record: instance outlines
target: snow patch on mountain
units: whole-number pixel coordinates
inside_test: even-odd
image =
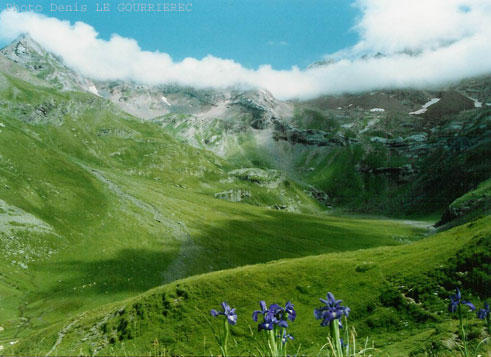
[[[476,99],[469,97],[467,98],[471,99],[474,103],[475,108],[479,108],[482,107],[482,102],[480,102]]]
[[[100,96],[100,95],[95,85],[92,85],[88,87],[88,91],[98,96]]]
[[[165,96],[162,96],[161,99],[163,102],[169,106],[171,106],[171,104]]]
[[[422,108],[416,111],[408,113],[411,115],[417,115],[424,114],[428,109],[431,105],[435,104],[440,101],[440,98],[432,98],[432,99],[423,105]]]

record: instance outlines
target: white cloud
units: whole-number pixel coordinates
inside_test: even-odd
[[[63,58],[67,65],[94,79],[129,79],[150,84],[176,83],[202,88],[208,87],[221,88],[233,86],[266,88],[279,98],[310,98],[323,94],[360,91],[391,87],[422,87],[436,85],[470,76],[491,73],[491,5],[488,0],[358,0],[356,4],[363,12],[355,29],[360,35],[360,41],[353,47],[334,54],[339,61],[331,65],[303,70],[293,66],[290,70],[274,70],[268,64],[255,69],[248,69],[233,60],[221,59],[210,55],[202,59],[187,58],[180,62],[173,61],[170,55],[165,53],[142,51],[135,40],[115,35],[108,41],[100,39],[95,29],[89,25],[78,21],[74,24],[34,13],[6,11],[0,12],[0,35],[5,40],[12,40],[22,33],[28,33],[45,48]],[[359,59],[362,54],[372,54],[378,52],[384,53],[386,57]]]
[[[355,28],[359,32],[361,39],[354,49],[360,51],[377,51],[385,53],[390,53],[407,50],[415,52],[423,50],[433,50],[464,39],[469,38],[484,31],[489,31],[489,25],[491,21],[491,2],[483,0],[417,0],[405,1],[383,0],[358,0],[354,3],[361,11],[363,16]]]

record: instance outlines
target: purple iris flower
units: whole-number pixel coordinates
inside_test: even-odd
[[[222,302],[222,307],[223,311],[218,311],[214,309],[213,308],[210,312],[212,316],[216,317],[220,315],[222,315],[226,316],[227,320],[228,320],[229,324],[234,325],[237,323],[237,315],[235,311],[236,310],[235,308],[231,308],[226,302]]]
[[[288,328],[288,325],[286,316],[286,312],[284,308],[277,304],[271,304],[269,308],[269,312],[268,312],[271,316],[271,318],[275,325],[277,325],[280,327],[284,328]]]
[[[252,318],[256,323],[258,320],[258,315],[265,315],[268,311],[267,306],[265,301],[261,301],[259,302],[261,310],[257,310],[253,312],[252,317]]]
[[[328,292],[327,299],[321,299],[319,300],[326,305],[314,310],[314,315],[317,320],[322,319],[321,326],[328,326],[333,320],[338,320],[341,328],[342,326],[341,321],[342,315],[348,317],[350,312],[350,307],[341,306],[342,300],[336,300],[332,293]]]
[[[461,300],[461,294],[459,289],[457,287],[456,292],[456,294],[450,297],[450,303],[448,307],[449,312],[453,313],[456,312],[459,305],[464,305],[468,306],[473,312],[475,310],[475,306],[470,302]]]
[[[263,322],[258,325],[258,331],[265,330],[273,330],[275,323],[275,322],[273,319],[274,316],[271,314],[267,313],[264,315],[264,319]]]
[[[268,309],[265,301],[260,301],[260,310],[253,311],[252,318],[257,323],[259,315],[263,315],[263,322],[258,325],[258,330],[260,331],[264,329],[267,330],[272,330],[274,326],[278,326],[282,328],[288,328],[287,318],[294,322],[296,315],[293,304],[289,301],[284,308],[277,304],[271,304]]]
[[[294,340],[294,337],[286,332],[285,330],[282,335],[282,343],[284,344],[288,342],[288,340]]]
[[[293,322],[295,320],[296,316],[296,312],[294,309],[294,305],[290,302],[292,301],[288,301],[285,306],[285,311],[288,315],[287,318],[291,321]]]
[[[284,328],[288,328],[288,324],[286,320],[282,319],[274,318],[274,321],[275,319],[277,325],[280,327]]]
[[[284,308],[283,308],[277,304],[271,304],[268,310],[269,310],[269,312],[275,316],[277,316],[281,315],[285,311]]]
[[[483,320],[489,317],[490,315],[490,307],[488,303],[486,302],[485,301],[484,308],[485,309],[481,309],[477,312],[477,316],[479,319],[483,319]]]

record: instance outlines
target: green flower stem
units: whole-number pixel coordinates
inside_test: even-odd
[[[225,319],[224,323],[224,327],[225,333],[223,343],[223,351],[224,357],[228,356],[228,350],[227,345],[228,347],[229,329],[229,325],[227,319]]]
[[[330,328],[331,338],[332,338],[335,351],[335,355],[338,357],[342,357],[343,353],[340,338],[339,324],[337,320],[333,320],[330,324]]]
[[[343,353],[347,356],[349,356],[350,335],[349,331],[349,327],[348,320],[346,316],[344,316],[344,328],[345,332],[344,336],[344,340],[346,344],[346,346],[345,347],[341,346],[342,350],[344,347],[344,349]]]
[[[464,346],[464,356],[467,357],[468,357],[467,342],[466,334],[463,321],[462,311],[461,304],[459,304],[458,307],[458,312],[460,328],[462,334],[462,338]]]
[[[281,348],[283,353],[282,353],[284,357],[288,356],[287,355],[287,346],[288,340],[286,337],[286,335],[287,333],[285,328],[283,328],[281,333],[279,341],[280,347]],[[285,336],[285,343],[283,343],[283,336]]]
[[[272,356],[276,356],[275,357],[279,356],[278,351],[278,349],[275,338],[276,327],[272,330],[270,330],[268,331],[270,339],[270,347]]]

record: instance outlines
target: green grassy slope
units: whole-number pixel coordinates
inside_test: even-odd
[[[258,308],[258,300],[265,299],[268,303],[292,300],[297,311],[297,320],[290,326],[295,338],[295,346],[301,344],[303,353],[315,354],[324,343],[327,333],[313,317],[313,308],[319,305],[318,298],[331,291],[353,310],[350,316],[351,324],[356,326],[360,340],[368,335],[377,347],[376,355],[404,356],[438,352],[442,355],[453,355],[454,341],[458,323],[446,313],[447,298],[451,291],[467,273],[462,264],[469,261],[462,257],[469,253],[476,259],[489,263],[489,250],[491,242],[491,218],[487,217],[405,246],[376,248],[351,252],[333,253],[296,259],[289,259],[191,277],[149,291],[137,297],[93,310],[41,331],[27,339],[22,339],[8,352],[18,354],[44,354],[51,350],[52,355],[97,354],[120,354],[140,355],[153,353],[156,339],[162,351],[174,354],[217,354],[218,350],[205,317],[211,308],[216,307],[224,300],[237,307],[239,322],[232,330],[234,341],[232,354],[255,353],[255,325],[251,318],[252,311]],[[481,285],[482,291],[469,289],[464,282],[464,294],[480,306],[478,295],[489,293],[489,276]],[[474,318],[470,324],[471,338],[479,339],[482,322]],[[487,267],[472,265],[466,269],[475,271]]]
[[[100,305],[134,296],[154,287],[191,275],[280,259],[388,245],[401,245],[420,238],[426,229],[397,221],[327,216],[315,201],[306,194],[300,186],[284,180],[273,186],[237,178],[230,173],[237,168],[206,151],[196,149],[178,142],[154,123],[143,122],[121,112],[108,102],[89,94],[60,92],[48,87],[34,86],[8,74],[0,73],[0,254],[0,324],[0,345],[28,337],[34,332]],[[249,204],[237,204],[213,198],[216,193],[238,188],[251,192]],[[263,207],[292,202],[305,214],[298,214],[268,209]],[[16,67],[25,79],[29,76]]]
[[[458,225],[473,219],[481,215],[488,215],[491,210],[491,179],[488,179],[480,184],[477,188],[466,193],[451,203],[448,208],[443,214],[440,220],[437,224],[442,229],[447,229],[450,227]]]

